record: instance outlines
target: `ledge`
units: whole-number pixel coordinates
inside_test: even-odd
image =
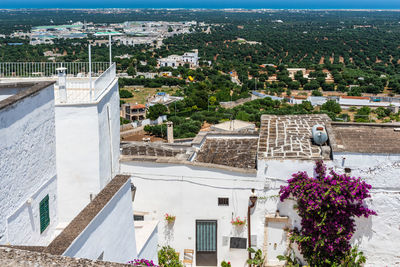
[[[28,97],[33,95],[50,86],[54,84],[56,82],[52,81],[49,81],[45,82],[24,82],[14,83],[0,84],[0,90],[4,88],[21,88],[22,90],[18,93],[0,101],[0,110],[8,107]]]
[[[86,228],[95,217],[112,198],[118,191],[131,177],[127,175],[118,175],[113,178],[103,190],[95,197],[93,201],[88,204],[72,221],[49,245],[43,252],[48,253],[55,255],[62,255],[69,247],[73,242]]]
[[[186,165],[190,166],[208,168],[212,168],[232,172],[236,172],[244,174],[256,174],[258,170],[254,169],[245,169],[216,164],[208,163],[197,162],[193,162],[186,160],[182,160],[175,158],[167,157],[137,156],[125,156],[121,155],[120,162],[150,162],[157,163]]]

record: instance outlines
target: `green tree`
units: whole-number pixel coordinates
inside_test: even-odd
[[[152,120],[156,120],[158,117],[166,114],[168,110],[167,107],[161,104],[155,104],[148,109],[147,114],[147,118],[150,118]]]
[[[322,96],[323,95],[322,92],[321,92],[317,90],[313,90],[312,92],[312,96]]]
[[[129,98],[133,97],[133,95],[130,91],[123,89],[122,88],[119,92],[121,98]]]
[[[332,112],[336,114],[339,114],[342,110],[340,106],[340,104],[333,100],[329,100],[321,106],[321,110],[326,110],[324,111]]]

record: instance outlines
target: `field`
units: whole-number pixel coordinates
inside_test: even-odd
[[[133,95],[133,97],[129,98],[120,98],[127,103],[131,103],[146,104],[147,100],[152,97],[158,92],[164,92],[171,95],[175,93],[176,92],[178,88],[177,87],[163,88],[149,88],[145,87],[129,86],[125,86],[124,88],[120,88],[122,89],[130,91]]]

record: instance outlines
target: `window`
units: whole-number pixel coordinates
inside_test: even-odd
[[[144,216],[142,215],[134,215],[134,221],[144,221]]]
[[[229,206],[229,198],[218,198],[218,206]]]
[[[47,196],[45,197],[41,200],[39,209],[40,213],[40,231],[41,233],[46,229],[50,222],[49,209],[49,195],[45,195]]]

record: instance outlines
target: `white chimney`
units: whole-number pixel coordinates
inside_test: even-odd
[[[173,128],[173,122],[169,121],[165,124],[167,124],[167,137],[168,143],[174,143]]]

